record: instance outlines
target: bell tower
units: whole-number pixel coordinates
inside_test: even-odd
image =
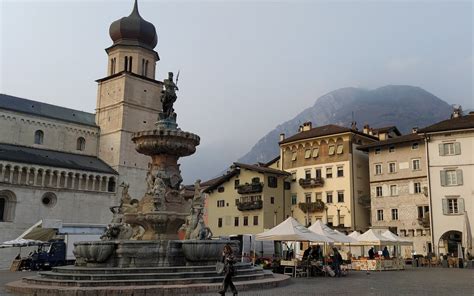
[[[134,6],[130,15],[117,20],[110,25],[109,34],[114,44],[106,49],[108,59],[107,76],[98,80],[98,89],[96,111],[96,123],[100,128],[99,157],[106,162],[119,173],[119,183],[125,182],[130,184],[130,194],[135,197],[143,196],[146,188],[144,182],[149,162],[149,158],[136,152],[132,139],[132,133],[142,130],[153,129],[159,113],[162,108],[160,98],[163,82],[155,80],[156,65],[159,60],[159,55],[154,49],[157,44],[157,36],[155,28],[152,24],[144,20],[139,13],[137,1],[135,0]]]

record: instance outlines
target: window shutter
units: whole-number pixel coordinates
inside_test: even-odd
[[[443,198],[442,201],[442,206],[443,214],[446,215],[448,214],[448,202],[446,198]]]
[[[454,145],[455,155],[460,155],[461,153],[461,151],[460,142],[455,142]]]
[[[458,203],[458,213],[464,213],[465,209],[464,204],[464,200],[463,198],[459,198],[457,199]]]
[[[458,185],[463,185],[463,176],[462,171],[463,170],[460,169],[456,170],[457,184]]]
[[[382,194],[384,197],[389,196],[389,190],[388,185],[384,184],[382,186]]]
[[[440,173],[441,186],[446,186],[446,172],[445,170],[441,170]]]
[[[440,156],[444,156],[445,154],[444,148],[444,144],[439,144],[439,154]]]
[[[414,182],[412,181],[410,181],[408,185],[409,189],[409,194],[414,194]]]

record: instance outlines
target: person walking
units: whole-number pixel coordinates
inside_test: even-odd
[[[341,277],[342,272],[341,271],[342,257],[336,247],[334,247],[333,250],[334,255],[333,258],[333,267],[335,274],[336,277]]]
[[[223,249],[222,258],[221,262],[224,263],[224,280],[222,284],[222,290],[218,292],[221,295],[225,295],[229,286],[234,296],[238,294],[237,290],[234,285],[232,281],[232,278],[235,274],[235,268],[234,266],[235,260],[231,246],[228,244],[226,244]]]

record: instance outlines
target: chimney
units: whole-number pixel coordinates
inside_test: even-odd
[[[373,128],[369,128],[368,130],[368,134],[371,135],[375,134],[373,132]]]
[[[368,124],[366,124],[365,126],[364,124],[363,131],[364,134],[369,134],[369,130],[370,128]]]
[[[311,130],[312,126],[312,122],[310,121],[303,123],[303,126],[302,131],[307,131]]]
[[[451,116],[451,118],[458,118],[462,116],[463,116],[462,106],[460,105],[453,105],[453,112]]]
[[[418,127],[413,127],[412,129],[412,133],[415,134],[418,132]]]
[[[285,138],[285,133],[280,133],[279,141],[283,141]]]
[[[301,124],[298,129],[298,132],[302,132],[303,131],[303,127]]]

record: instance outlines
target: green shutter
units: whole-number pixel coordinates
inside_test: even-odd
[[[454,145],[455,155],[460,155],[461,153],[461,151],[460,142],[455,142]]]
[[[448,214],[448,202],[446,198],[443,198],[442,201],[442,206],[443,214],[446,215]]]
[[[463,198],[459,198],[457,199],[458,203],[458,213],[464,213],[465,209],[464,203],[464,199]]]
[[[463,176],[462,171],[463,170],[460,169],[456,170],[457,184],[458,185],[463,185]]]
[[[445,154],[444,148],[444,144],[439,144],[439,154],[440,156],[444,156]]]
[[[446,186],[446,172],[445,170],[441,170],[440,173],[441,186]]]

